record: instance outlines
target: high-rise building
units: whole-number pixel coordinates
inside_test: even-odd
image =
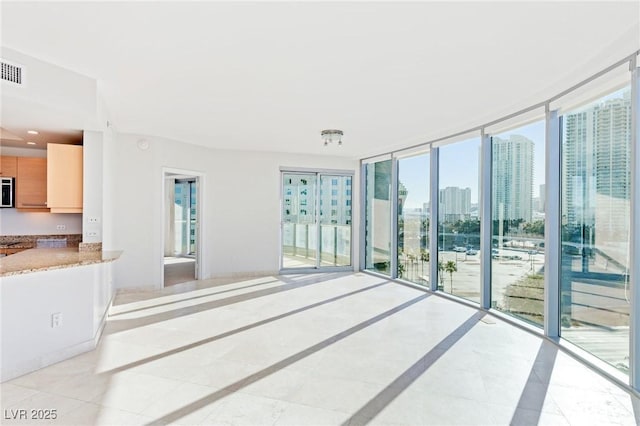
[[[626,241],[629,234],[631,167],[631,114],[630,91],[627,91],[624,97],[610,100],[594,108],[594,126],[593,130],[595,141],[594,160],[596,176],[595,181],[596,202],[595,211],[595,237],[601,244],[605,241]]]
[[[492,137],[492,192],[493,220],[522,220],[529,223],[532,219],[533,203],[532,191],[533,185],[533,156],[534,142],[524,136],[512,134],[508,139],[497,137]]]
[[[591,227],[597,224],[596,229],[601,238],[612,239],[628,235],[629,202],[630,198],[630,178],[631,105],[629,92],[625,92],[623,96],[605,101],[580,111],[566,115],[564,122],[563,143],[564,148],[563,199],[566,223],[570,225]]]
[[[568,114],[563,117],[563,156],[562,197],[564,217],[563,222],[570,225],[582,224],[593,225],[594,221],[594,207],[593,203],[595,187],[595,169],[593,165],[594,156],[593,123],[593,109]]]
[[[546,204],[545,202],[546,198],[546,188],[545,184],[540,184],[539,187],[538,208],[538,212],[545,212]]]
[[[322,179],[320,187],[320,213],[323,223],[341,225],[350,224],[352,219],[352,178],[333,177]],[[284,182],[283,219],[288,222],[311,223],[314,219],[317,207],[316,202],[316,180],[310,181],[308,177],[304,176],[295,178],[290,177]]]
[[[398,187],[398,214],[402,216],[404,208],[405,203],[408,193],[408,191],[405,185],[401,182],[399,182]]]
[[[453,222],[459,220],[468,220],[471,215],[471,188],[447,187],[439,191],[439,215],[446,222]]]

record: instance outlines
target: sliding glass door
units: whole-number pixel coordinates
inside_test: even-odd
[[[281,268],[285,270],[292,269],[314,269],[351,266],[352,175],[329,174],[306,172],[283,172],[282,177],[282,227]]]
[[[316,204],[317,184],[317,178],[316,174],[298,173],[283,173],[282,236],[282,268],[303,268],[316,267],[317,261],[317,208]]]

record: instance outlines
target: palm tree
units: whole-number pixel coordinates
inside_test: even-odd
[[[445,265],[443,261],[438,261],[438,271],[439,271],[438,275],[440,279],[440,285],[442,288],[440,289],[444,290],[444,276],[443,272],[445,271]]]
[[[428,251],[423,249],[420,253],[420,258],[422,269],[422,275],[424,275],[424,263],[426,262],[428,263],[430,259],[430,255]]]
[[[413,275],[414,265],[416,262],[416,256],[412,254],[408,254],[407,257],[409,264],[407,270],[411,273],[408,273],[408,278],[411,279],[410,276]],[[415,279],[415,277],[412,278]]]
[[[453,294],[452,276],[454,272],[457,272],[457,266],[455,262],[451,260],[448,260],[444,266],[444,271],[449,273],[450,274],[451,292]]]

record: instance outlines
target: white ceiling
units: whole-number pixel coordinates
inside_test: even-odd
[[[390,3],[372,2],[295,3],[201,2],[92,2],[46,3],[1,2],[2,45],[97,79],[117,131],[161,136],[212,147],[309,153],[321,153],[361,157],[455,133],[540,102],[640,48],[640,2],[471,2]],[[322,146],[319,132],[327,127],[344,130],[344,147]]]

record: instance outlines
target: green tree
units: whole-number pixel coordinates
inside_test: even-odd
[[[451,260],[448,260],[444,266],[444,271],[449,273],[450,275],[451,292],[453,295],[453,288],[452,277],[454,272],[457,272],[457,266],[455,262]]]
[[[526,223],[523,226],[523,231],[529,234],[538,235],[544,235],[544,221],[542,220],[537,220],[532,222]]]
[[[424,263],[428,263],[430,259],[430,255],[428,251],[423,249],[423,250],[420,251],[420,258],[422,271],[422,275],[424,275]]]
[[[438,273],[440,280],[440,285],[444,290],[444,277],[445,265],[443,261],[438,261],[438,269],[439,273]]]
[[[401,248],[398,248],[398,259],[397,266],[398,278],[402,278],[406,268],[405,267],[405,266],[402,261],[406,262],[406,258],[404,252]]]

